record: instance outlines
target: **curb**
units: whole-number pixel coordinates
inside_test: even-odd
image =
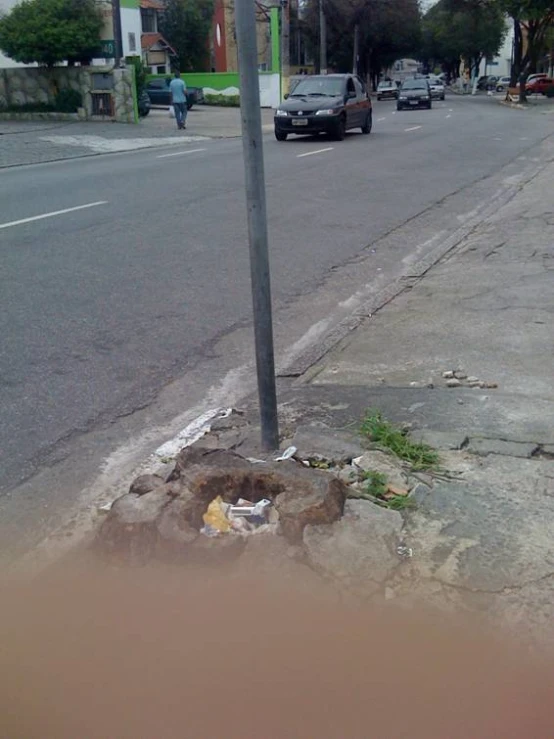
[[[376,295],[357,307],[354,312],[341,321],[319,340],[316,348],[312,347],[308,349],[287,366],[278,368],[277,376],[281,378],[297,378],[297,384],[303,384],[311,379],[309,372],[332,349],[360,325],[366,318],[371,317],[404,291],[410,289],[434,266],[441,260],[446,257],[468,237],[476,227],[496,213],[498,209],[505,205],[529,182],[551,163],[550,159],[516,184],[507,186],[463,225],[456,230],[420,261],[411,266],[408,274],[401,276],[392,282]],[[308,377],[302,377],[308,372]],[[387,238],[388,234],[382,238]]]
[[[497,103],[506,107],[519,110],[528,110],[530,106],[525,106],[519,103],[515,103],[507,100],[498,100]]]

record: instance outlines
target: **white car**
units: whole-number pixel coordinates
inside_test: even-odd
[[[442,81],[438,78],[429,78],[429,84],[431,93],[431,97],[434,99],[445,100],[445,87]]]
[[[504,76],[499,78],[496,84],[496,92],[503,92],[510,86],[510,82],[511,80],[510,76]]]

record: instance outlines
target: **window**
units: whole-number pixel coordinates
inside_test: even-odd
[[[156,13],[153,9],[147,8],[141,8],[141,15],[142,33],[153,33],[157,32],[157,22]]]
[[[300,80],[294,90],[294,96],[317,95],[325,95],[336,96],[343,95],[343,80],[337,77],[323,76],[310,76]]]
[[[129,32],[128,35],[128,41],[129,51],[132,52],[136,52],[136,37],[135,33]]]
[[[353,93],[356,94],[354,83],[352,79],[353,78],[348,78],[347,85],[347,94]]]
[[[156,67],[156,73],[159,74],[166,74],[166,67],[165,65],[161,65]]]

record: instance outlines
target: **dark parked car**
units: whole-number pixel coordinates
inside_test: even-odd
[[[150,111],[151,103],[148,93],[144,89],[138,97],[138,109],[139,117],[143,117],[147,116]]]
[[[477,90],[494,90],[499,79],[499,77],[495,75],[488,75],[486,76],[482,76],[478,78],[477,85]]]
[[[395,82],[391,81],[383,81],[378,84],[377,91],[377,100],[379,101],[385,99],[397,99],[398,95],[398,88]]]
[[[431,109],[432,105],[431,96],[431,92],[428,80],[423,78],[416,79],[405,79],[400,90],[397,105],[397,110],[399,111],[405,108],[415,108],[424,107]]]
[[[171,98],[169,86],[172,78],[168,77],[166,78],[157,78],[149,81],[146,86],[146,91],[150,99],[152,105],[163,106],[169,106],[171,103]],[[199,88],[187,87],[186,96],[187,94],[187,107],[189,111],[195,104],[203,102],[203,91]]]
[[[347,129],[360,128],[364,134],[370,134],[372,126],[372,109],[371,102],[364,84],[357,76],[351,74],[309,75],[298,82],[292,93],[279,106],[274,115],[275,138],[279,141],[285,141],[289,134],[308,134],[327,133],[337,140],[344,140]]]

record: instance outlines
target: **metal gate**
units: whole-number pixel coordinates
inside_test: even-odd
[[[114,117],[114,107],[113,98],[111,92],[91,92],[92,104],[92,116]]]

